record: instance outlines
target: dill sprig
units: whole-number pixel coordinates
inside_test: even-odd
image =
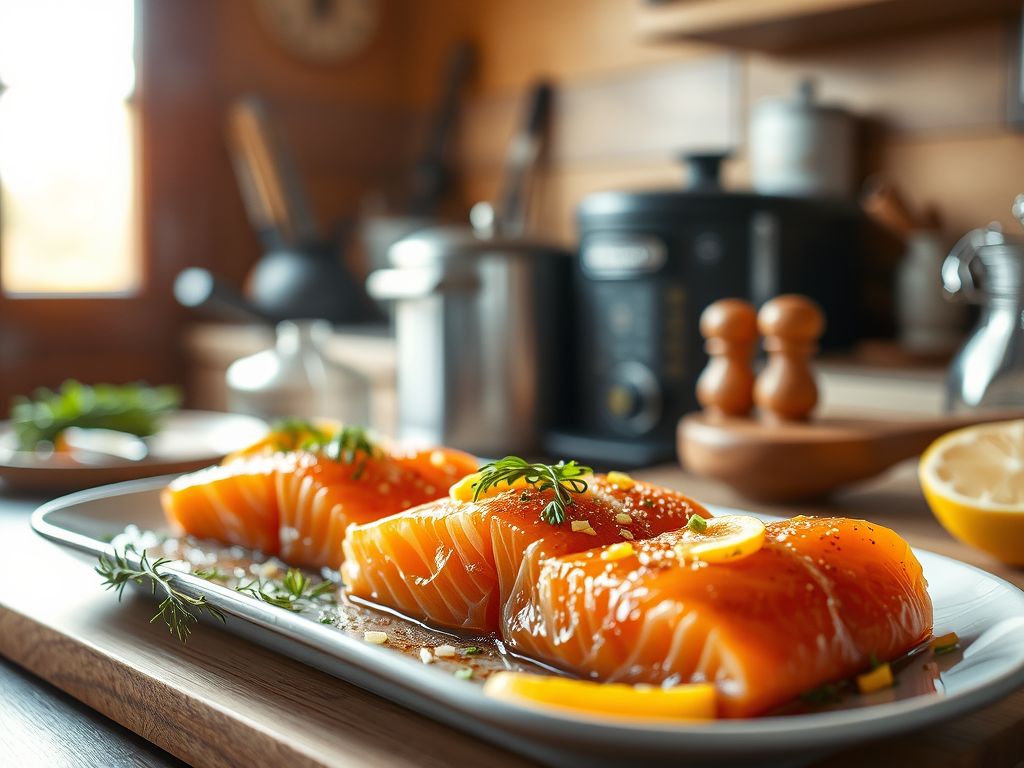
[[[574,503],[571,493],[580,494],[586,491],[589,485],[580,476],[592,474],[591,468],[579,465],[574,461],[561,461],[554,465],[532,464],[519,457],[509,456],[485,465],[479,470],[479,478],[472,486],[474,490],[474,501],[491,488],[503,483],[510,486],[520,478],[540,491],[551,489],[555,492],[554,497],[541,512],[541,519],[554,526],[565,522],[567,512],[566,507]]]
[[[150,563],[146,552],[140,554],[137,568],[128,561],[128,552],[138,555],[133,545],[127,545],[122,554],[115,551],[112,559],[105,554],[100,555],[96,572],[105,578],[103,584],[106,588],[116,590],[120,602],[126,583],[133,581],[143,585],[144,580],[149,579],[152,593],[156,594],[157,584],[166,595],[151,623],[162,617],[171,633],[184,643],[191,633],[191,626],[198,622],[198,617],[204,610],[224,623],[225,617],[219,610],[209,604],[205,596],[192,597],[173,587],[174,576],[166,572],[161,573],[158,569],[171,561],[164,557]]]
[[[359,461],[351,479],[359,481],[368,458],[379,458],[383,455],[381,450],[369,435],[367,430],[360,426],[346,425],[328,443],[325,450],[325,454],[336,461],[351,465]]]
[[[258,578],[247,584],[236,586],[235,590],[249,595],[259,600],[293,612],[301,612],[315,599],[327,595],[338,586],[330,581],[323,581],[317,584],[297,569],[290,569],[281,581],[270,579],[263,581]]]

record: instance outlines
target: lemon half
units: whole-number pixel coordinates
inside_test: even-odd
[[[956,430],[937,439],[923,454],[919,464],[920,483],[933,513],[946,530],[957,539],[983,550],[1010,564],[1024,565],[1024,419],[977,425]]]

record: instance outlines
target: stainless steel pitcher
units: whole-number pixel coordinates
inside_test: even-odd
[[[942,275],[946,290],[982,307],[979,322],[952,362],[947,377],[946,408],[952,412],[978,408],[1009,409],[1024,408],[1024,272],[1024,237],[1005,235],[996,222],[987,228],[971,231],[959,241],[943,264]],[[1024,215],[1024,195],[1017,197],[1013,211],[1018,220]]]
[[[450,445],[479,455],[495,457],[509,453],[529,454],[537,449],[541,430],[547,424],[564,385],[571,350],[559,349],[558,331],[569,326],[570,255],[552,246],[513,239],[487,239],[468,227],[428,227],[394,244],[388,253],[392,268],[374,271],[366,284],[373,298],[394,300],[398,359],[399,438],[413,442]]]

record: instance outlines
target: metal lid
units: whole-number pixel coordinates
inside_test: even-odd
[[[470,227],[461,225],[445,225],[425,228],[417,231],[393,244],[388,251],[388,260],[394,267],[423,267],[454,259],[469,259],[498,256],[519,257],[529,257],[545,255],[565,255],[564,249],[549,243],[525,239],[487,238]]]

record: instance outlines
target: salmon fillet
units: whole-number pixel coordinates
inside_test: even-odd
[[[477,469],[477,461],[468,454],[444,448],[419,451],[386,448],[371,456],[357,456],[350,464],[330,457],[321,451],[299,450],[272,453],[263,449],[241,453],[221,465],[177,478],[162,492],[161,501],[168,519],[188,534],[275,555],[295,566],[339,568],[343,556],[342,541],[348,524],[369,522],[444,496],[451,485]]]
[[[369,524],[350,526],[343,544],[346,559],[341,571],[350,596],[389,607],[409,616],[436,626],[476,633],[490,633],[499,630],[500,606],[516,585],[526,549],[545,557],[557,557],[620,541],[645,539],[686,525],[691,515],[710,516],[698,503],[671,491],[637,481],[624,490],[600,475],[588,478],[588,491],[574,497],[565,522],[555,526],[542,520],[541,512],[553,497],[553,490],[540,491],[532,487],[516,488],[473,502],[441,500]]]
[[[596,680],[667,685],[711,681],[718,687],[720,717],[745,717],[761,714],[821,685],[867,671],[872,657],[889,662],[927,639],[932,629],[932,607],[920,564],[904,540],[887,528],[857,520],[827,518],[792,520],[767,524],[765,545],[749,557],[726,563],[679,562],[674,548],[684,534],[678,530],[632,544],[632,553],[617,559],[601,559],[602,549],[551,557],[537,548],[528,549],[513,597],[504,607],[501,624],[503,637],[513,650],[584,677]]]

